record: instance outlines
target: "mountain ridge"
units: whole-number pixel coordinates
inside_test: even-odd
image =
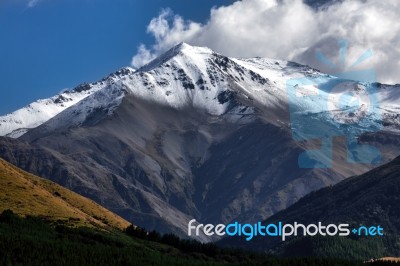
[[[104,87],[16,139],[0,138],[0,156],[25,170],[55,181],[72,190],[92,199],[138,225],[164,232],[173,232],[185,237],[187,222],[194,218],[200,221],[220,223],[233,220],[248,221],[266,218],[292,204],[309,192],[338,182],[350,176],[363,173],[375,166],[361,163],[355,167],[347,162],[347,148],[344,140],[333,138],[333,158],[335,162],[332,168],[299,168],[298,158],[305,150],[318,148],[318,141],[308,143],[294,139],[289,103],[305,113],[317,109],[320,105],[303,96],[304,91],[292,102],[288,102],[287,80],[295,78],[316,78],[327,82],[338,79],[309,67],[290,62],[262,58],[242,59],[225,57],[205,48],[197,48],[183,44],[165,55],[156,60],[145,68],[135,71],[123,71],[104,82]],[[399,155],[399,137],[395,130],[398,125],[396,120],[390,119],[392,125],[383,131],[360,136],[358,141],[378,147],[383,155],[382,162],[386,162]],[[395,115],[396,100],[400,95],[395,86],[382,85],[379,89],[385,97],[394,96],[382,105]],[[315,119],[329,124],[329,129],[337,126],[337,120],[328,111],[315,113]],[[373,84],[352,82],[353,89]],[[367,117],[367,123],[377,123],[372,115]],[[329,96],[326,90],[319,90],[323,98]],[[201,236],[201,241],[211,241],[207,237]]]
[[[5,116],[0,117],[0,135],[15,137],[19,137],[31,129],[44,123],[70,107],[79,104],[89,96],[94,97],[98,94],[111,97],[113,93],[132,93],[137,97],[154,101],[159,104],[169,105],[179,109],[191,102],[196,108],[204,109],[211,114],[220,115],[225,111],[224,103],[212,100],[217,98],[224,101],[233,93],[242,97],[244,101],[263,109],[268,108],[271,114],[276,116],[270,109],[275,109],[282,113],[287,113],[287,80],[293,78],[297,79],[306,78],[328,80],[336,77],[324,74],[313,68],[293,62],[255,57],[247,59],[231,58],[219,54],[206,47],[195,47],[184,43],[180,43],[136,71],[129,67],[125,67],[97,82],[91,83],[84,83],[70,91],[66,91],[49,99],[39,101]],[[387,124],[385,128],[391,130],[387,125],[392,124],[397,129],[400,123],[394,114],[398,108],[395,100],[400,98],[398,86],[377,84],[382,100],[380,108],[384,119]],[[60,109],[48,111],[42,107],[34,107],[32,112],[36,116],[42,112],[45,116],[35,121],[24,122],[24,120],[32,120],[32,114],[24,118],[24,114],[35,105],[39,105],[42,101],[46,107],[50,104],[54,104]],[[275,120],[266,118],[271,123],[290,124],[289,117],[279,117]],[[302,106],[307,103],[304,99],[290,104]],[[181,87],[190,92],[183,93],[177,89]],[[11,122],[15,124],[7,125]],[[115,105],[119,104],[118,100]]]
[[[68,108],[78,103],[90,95],[104,88],[105,85],[118,76],[134,72],[135,70],[129,67],[125,67],[111,74],[97,82],[89,83],[83,83],[70,90],[65,90],[55,96],[45,99],[40,99],[24,107],[6,115],[0,116],[0,136],[6,136],[16,138],[21,136],[31,129],[37,127]]]

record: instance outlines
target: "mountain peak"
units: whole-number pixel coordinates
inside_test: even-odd
[[[213,52],[210,48],[206,47],[197,46],[193,46],[184,42],[182,42],[178,44],[173,48],[171,49],[176,49],[174,50],[179,51],[185,53],[193,53],[212,54]]]
[[[186,48],[190,48],[189,49],[193,47],[194,46],[188,45],[190,44],[183,42],[181,42],[179,43],[172,48],[174,48],[178,50],[182,50]]]
[[[165,52],[147,64],[138,69],[138,71],[148,71],[157,67],[166,62],[179,55],[184,55],[190,57],[194,57],[204,55],[210,55],[214,53],[209,47],[192,46],[184,42],[181,42]]]

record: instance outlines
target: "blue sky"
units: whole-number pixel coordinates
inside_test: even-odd
[[[153,37],[146,33],[146,28],[151,19],[158,16],[162,8],[171,8],[173,12],[195,21],[205,23],[209,16],[211,7],[231,4],[234,0],[203,0],[199,1],[169,0],[64,0],[39,0],[34,7],[28,7],[28,0],[0,0],[0,92],[0,115],[8,113],[26,105],[40,98],[46,98],[54,95],[66,88],[72,88],[81,83],[95,81],[123,66],[128,66],[140,43],[149,45],[154,42]]]

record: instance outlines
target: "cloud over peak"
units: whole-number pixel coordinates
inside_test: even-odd
[[[257,56],[290,60],[310,65],[323,71],[330,73],[350,70],[349,67],[368,49],[373,50],[373,56],[362,63],[358,68],[374,68],[377,73],[378,80],[387,83],[400,83],[400,78],[397,73],[400,66],[400,22],[397,17],[400,12],[400,3],[396,0],[351,0],[336,2],[318,9],[314,9],[300,0],[241,0],[227,6],[216,7],[211,9],[208,21],[204,24],[185,19],[168,9],[162,10],[159,15],[151,20],[146,31],[153,36],[155,40],[154,44],[149,47],[141,45],[132,60],[132,64],[137,67],[146,63],[179,42],[187,42],[193,45],[206,46],[225,55],[237,57],[252,57]],[[341,64],[338,54],[340,48],[336,42],[342,38],[348,41],[347,61]],[[323,53],[337,65],[335,69],[316,60],[316,52]]]

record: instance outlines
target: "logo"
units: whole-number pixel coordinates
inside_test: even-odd
[[[332,168],[333,137],[345,137],[347,142],[347,163],[364,163],[375,164],[380,162],[382,153],[375,147],[359,143],[358,138],[364,133],[380,131],[382,125],[379,104],[378,90],[373,68],[357,71],[339,72],[332,75],[320,74],[310,74],[304,77],[289,79],[286,84],[287,88],[292,136],[295,141],[318,141],[316,147],[299,154],[298,163],[300,168]],[[345,63],[347,51],[347,41],[339,40],[341,63]],[[372,55],[372,50],[366,50],[351,67],[357,66]],[[321,53],[316,52],[317,59],[330,66],[335,67],[333,63]]]
[[[279,237],[282,241],[286,241],[288,237],[297,236],[314,236],[318,235],[323,236],[348,236],[352,234],[359,236],[383,236],[383,229],[380,225],[368,227],[362,226],[351,229],[349,224],[332,224],[324,225],[320,222],[313,224],[306,225],[295,222],[292,224],[285,224],[281,221],[277,223],[263,224],[261,221],[254,224],[242,224],[238,222],[234,222],[227,225],[223,224],[214,225],[212,224],[200,224],[194,219],[188,222],[188,236],[199,236],[203,234],[207,236],[232,236],[245,237],[246,241],[252,240],[255,236],[268,237]]]

